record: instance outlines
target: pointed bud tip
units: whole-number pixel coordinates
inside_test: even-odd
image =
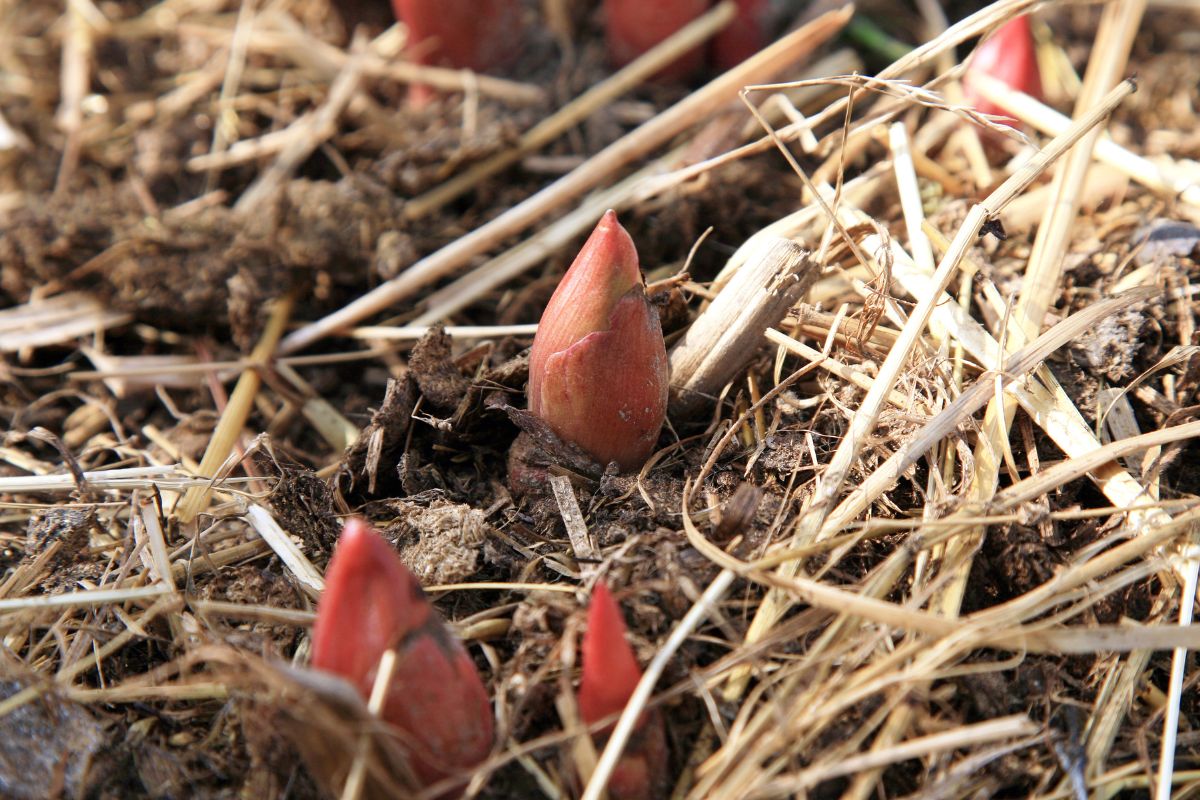
[[[343,549],[354,552],[364,548],[369,548],[371,536],[375,532],[361,517],[350,517],[344,523],[337,547]]]
[[[326,571],[326,586],[319,603],[313,631],[313,666],[358,681],[373,669],[383,651],[404,631],[413,629],[422,623],[431,610],[420,595],[419,585],[392,548],[368,523],[360,518],[350,518],[345,524]]]
[[[547,423],[561,439],[578,445],[603,464],[616,460],[623,471],[637,470],[652,452],[664,420],[669,376],[664,342],[657,314],[646,296],[634,242],[611,209],[604,214],[559,285],[544,311],[531,351],[527,392],[530,411]]]
[[[620,288],[618,294],[622,294],[634,285],[640,285],[642,281],[637,251],[631,236],[620,222],[615,211],[609,208],[602,217],[581,253],[586,252],[594,240],[598,255],[603,258],[599,266],[609,267],[610,274],[607,280],[614,284],[613,289]]]
[[[986,75],[1038,100],[1044,99],[1035,43],[1030,18],[1024,14],[1013,18],[1000,27],[988,38],[981,42],[972,56],[963,79],[963,87],[966,98],[980,111],[987,114],[1004,116],[1008,111],[984,98],[973,85],[973,78],[978,75]]]
[[[621,223],[614,209],[608,209],[601,217],[597,224],[595,231],[606,238],[624,235],[626,238],[630,235]]]
[[[587,617],[587,626],[582,645],[582,674],[579,695],[580,712],[585,722],[590,724],[622,710],[641,679],[642,673],[632,648],[626,639],[626,628],[620,607],[604,582],[600,581],[594,587]]]

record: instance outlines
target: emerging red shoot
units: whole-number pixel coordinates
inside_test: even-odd
[[[626,639],[626,627],[619,606],[603,582],[598,582],[593,590],[582,647],[582,675],[578,698],[580,713],[585,723],[592,724],[622,711],[632,695],[642,675],[632,648]],[[608,783],[608,791],[613,800],[653,800],[662,796],[666,788],[668,754],[663,719],[656,709],[651,709],[642,715]]]
[[[603,464],[614,460],[624,472],[640,468],[654,448],[665,417],[668,386],[668,370],[665,347],[657,313],[645,295],[635,247],[613,212],[608,210],[557,287],[544,312],[531,351],[528,390],[529,410],[543,420],[562,440],[576,444]]]
[[[981,112],[996,115],[1004,115],[1006,110],[985,99],[972,87],[972,77],[976,75],[987,75],[1037,99],[1042,99],[1042,86],[1031,25],[1028,16],[1018,16],[999,28],[994,34],[979,45],[972,57],[963,80],[964,91],[968,100]]]
[[[605,37],[610,61],[616,66],[624,66],[705,12],[709,5],[709,0],[604,0]],[[664,81],[685,81],[703,65],[704,54],[702,48],[695,48],[662,70],[656,77]]]
[[[487,758],[493,739],[490,700],[472,659],[425,597],[417,580],[401,561],[393,548],[361,519],[348,520],[329,565],[313,631],[313,667],[343,676],[354,684],[364,699],[370,696],[382,655],[393,648],[397,656],[381,718],[394,726],[412,756],[411,766],[418,779],[427,785],[456,772],[468,770]]]

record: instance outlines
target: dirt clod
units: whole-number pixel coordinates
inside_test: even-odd
[[[390,505],[398,515],[398,520],[384,533],[397,539],[403,561],[420,579],[423,585],[459,583],[478,572],[483,545],[491,535],[491,527],[482,511],[466,505],[443,502],[435,502],[426,508],[413,503],[397,502]]]

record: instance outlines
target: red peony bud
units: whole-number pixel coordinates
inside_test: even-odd
[[[575,444],[604,464],[615,460],[624,472],[639,468],[653,450],[664,420],[668,386],[668,371],[665,347],[657,313],[646,298],[633,242],[611,210],[605,214],[566,273],[545,309],[532,347],[527,391],[530,411],[542,419],[562,440]]]
[[[625,706],[641,678],[642,674],[634,653],[626,638],[626,628],[619,605],[604,582],[598,582],[593,589],[581,654],[583,666],[579,697],[580,712],[586,723],[591,724],[611,715],[618,714]]]
[[[493,741],[492,716],[488,694],[468,653],[426,599],[418,582],[389,545],[361,519],[348,519],[326,572],[326,589],[319,603],[313,634],[312,667],[342,676],[354,684],[365,699],[370,696],[381,656],[395,647],[397,658],[381,717],[400,731],[402,743],[410,750],[412,771],[427,785],[451,774],[472,768],[487,758]]]
[[[411,46],[415,47],[421,64],[440,64],[482,72],[510,63],[521,51],[524,30],[521,12],[522,0],[391,0],[395,14],[408,28]]]
[[[964,92],[968,100],[980,111],[987,114],[1003,115],[1006,111],[985,99],[974,90],[971,83],[972,75],[983,74],[1004,82],[1008,86],[1038,99],[1042,99],[1042,87],[1031,27],[1028,16],[1017,16],[1001,27],[990,37],[978,46],[972,57],[963,80]]]
[[[737,0],[737,14],[729,26],[719,33],[713,41],[712,50],[712,58],[717,68],[723,71],[730,69],[755,54],[769,43],[768,33],[769,21],[769,0]]]
[[[633,651],[625,637],[626,629],[619,606],[603,582],[598,582],[593,591],[582,648],[582,674],[578,700],[581,717],[589,725],[623,710],[642,676]],[[615,800],[650,800],[662,796],[666,787],[667,749],[663,720],[657,709],[644,713],[608,782],[608,794]]]
[[[708,10],[709,0],[604,0],[606,42],[610,61],[617,66],[624,66]],[[669,81],[682,81],[701,68],[704,55],[699,47],[688,52],[658,73],[657,78]]]

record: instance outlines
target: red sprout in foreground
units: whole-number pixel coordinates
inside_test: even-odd
[[[578,698],[579,709],[584,722],[590,725],[617,714],[624,708],[642,676],[634,653],[626,638],[626,628],[619,606],[602,580],[593,589],[582,646],[582,674]],[[613,800],[652,800],[665,793],[668,754],[663,719],[656,708],[643,713],[608,783],[608,793]]]
[[[382,655],[394,647],[397,657],[380,718],[395,727],[409,750],[414,773],[425,786],[454,773],[471,769],[487,757],[494,737],[490,701],[472,658],[427,600],[415,576],[405,567],[392,547],[362,519],[348,519],[326,572],[326,588],[320,601],[314,626],[312,667],[347,678],[365,699],[371,695]]]

